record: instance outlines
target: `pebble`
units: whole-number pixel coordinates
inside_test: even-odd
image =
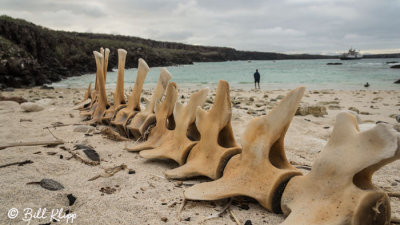
[[[62,185],[58,182],[54,180],[50,179],[42,179],[40,182],[40,186],[48,190],[54,191],[64,189],[64,186]]]
[[[166,222],[168,221],[168,218],[166,217],[161,217],[161,221]]]
[[[68,194],[67,197],[69,201],[69,206],[72,206],[75,202],[77,198],[72,194]]]
[[[112,194],[117,190],[115,188],[107,187],[101,187],[101,189],[99,191],[103,193],[104,195],[104,193],[107,194]]]
[[[20,105],[22,110],[25,112],[35,112],[42,111],[44,108],[40,105],[36,103],[29,102],[25,102]]]
[[[175,183],[175,187],[180,187],[184,184],[183,183],[182,181],[178,181]]]
[[[52,99],[48,98],[44,98],[42,99],[41,99],[35,102],[36,103],[42,106],[47,106],[56,104],[54,103],[56,102]]]
[[[6,88],[5,87],[4,91],[9,92],[14,92],[14,88],[10,87]]]
[[[250,220],[245,220],[247,221],[243,224],[246,225],[252,225],[252,221]]]
[[[358,109],[355,107],[349,107],[348,110],[355,112],[358,114],[360,113],[359,109]]]
[[[330,105],[327,107],[331,110],[341,110],[339,109],[343,108],[338,105]]]
[[[43,89],[52,90],[55,88],[50,86],[44,85],[43,86],[42,85],[40,89]]]
[[[393,126],[393,130],[394,129],[398,132],[400,132],[400,124],[397,124]]]
[[[328,114],[325,106],[319,105],[308,105],[304,104],[299,106],[296,112],[296,115],[300,115],[303,116],[311,114],[312,115],[316,117],[321,117]]]
[[[240,208],[245,210],[249,210],[249,206],[246,204],[242,204],[238,206]]]
[[[140,102],[145,104],[149,102],[146,98],[142,97],[141,97],[140,101],[142,101]]]
[[[248,109],[247,114],[252,114],[252,115],[256,114],[256,111],[253,109]]]
[[[86,133],[94,131],[95,128],[91,126],[83,125],[78,125],[80,126],[76,126],[73,131],[73,132],[77,132]]]
[[[400,115],[397,115],[396,118],[396,120],[399,124],[400,122]]]

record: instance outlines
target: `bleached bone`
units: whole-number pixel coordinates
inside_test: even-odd
[[[162,68],[160,74],[158,81],[151,100],[146,106],[145,110],[138,112],[130,121],[130,123],[127,122],[125,126],[126,134],[137,139],[142,136],[144,132],[148,127],[150,125],[156,122],[155,114],[154,111],[155,103],[161,99],[169,82],[171,78],[170,74],[166,68]]]
[[[106,81],[107,75],[107,73],[108,63],[110,50],[107,47],[104,52],[104,56],[103,71],[104,81]]]
[[[81,110],[86,108],[87,107],[88,107],[92,100],[91,97],[92,99],[92,94],[91,87],[92,83],[90,81],[87,91],[85,92],[84,99],[79,103],[77,103],[79,104],[72,109],[77,110]]]
[[[99,89],[97,93],[98,103],[97,101],[97,106],[92,116],[92,119],[87,123],[92,124],[97,124],[101,123],[101,119],[104,113],[109,106],[107,100],[105,87],[104,72],[104,56],[100,53],[96,51],[93,52],[93,53],[95,57],[97,69],[98,74],[99,74],[98,78],[98,83]]]
[[[232,114],[231,103],[229,92],[229,85],[227,81],[219,80],[215,100],[212,108],[207,112],[198,107],[196,111],[196,125],[201,136],[200,140],[189,153],[186,163],[180,167],[164,172],[167,178],[177,179],[188,178],[198,176],[206,176],[212,179],[216,179],[220,177],[227,161],[234,155],[240,153],[241,149],[235,141],[231,125],[231,118]]]
[[[81,111],[80,115],[85,116],[92,116],[96,109],[98,101],[99,89],[99,76],[98,72],[96,72],[96,76],[95,89],[93,93],[92,91],[92,100],[90,104],[85,108]],[[103,61],[107,61],[107,65],[108,65],[108,59],[110,50],[107,47],[104,51],[104,48],[101,47],[100,50],[100,54],[104,57],[103,60]],[[103,64],[102,71],[103,69],[104,82],[106,79],[107,67],[103,62]]]
[[[80,115],[83,116],[91,116],[94,112],[97,106],[97,100],[98,102],[97,95],[99,86],[98,83],[99,71],[97,68],[96,72],[95,83],[95,87],[93,92],[91,92],[91,102],[83,108],[79,110],[81,110]],[[104,48],[101,47],[100,50],[100,52],[103,56],[104,54]]]
[[[177,94],[178,94],[177,90],[176,83],[172,82],[167,87],[165,99],[161,102],[157,102],[155,108],[156,121],[156,125],[151,131],[146,142],[141,143],[130,148],[127,148],[128,151],[139,151],[145,149],[152,149],[158,147],[162,145],[162,143],[166,142],[171,139],[173,135],[173,131],[175,127],[175,124],[173,112],[175,103],[177,99]]]
[[[114,105],[107,109],[102,119],[102,122],[106,124],[110,124],[111,120],[115,113],[115,109],[121,106],[121,105],[125,105],[126,103],[124,95],[124,71],[126,59],[127,51],[123,49],[118,49],[118,64],[117,81],[114,96]]]
[[[90,82],[87,90],[84,96],[84,100],[83,98],[82,102],[85,102],[86,100],[91,98],[92,97],[91,94],[92,93],[91,88],[92,82]]]
[[[282,224],[287,225],[328,225],[336,224],[357,225],[390,224],[391,210],[388,196],[373,185],[371,180],[373,173],[383,166],[400,158],[400,138],[386,125],[381,123],[369,130],[360,133],[356,118],[349,113],[343,113],[337,115],[335,125],[330,139],[314,163],[310,172],[304,176],[295,177],[290,180],[282,196],[282,209],[287,218]]]
[[[136,80],[126,106],[122,105],[115,109],[116,112],[111,122],[111,124],[117,127],[121,134],[126,135],[125,129],[125,125],[128,119],[135,115],[136,113],[140,111],[140,99],[144,81],[149,71],[149,68],[147,64],[141,57],[138,61],[138,67]]]
[[[264,207],[270,211],[279,212],[280,208],[279,193],[289,179],[301,173],[287,161],[284,148],[284,140],[286,132],[294,115],[298,105],[305,91],[305,87],[300,87],[288,93],[278,106],[266,115],[254,118],[249,123],[241,138],[242,146],[242,153],[231,158],[228,162],[221,178],[211,182],[207,182],[195,185],[189,188],[184,192],[185,198],[193,200],[214,200],[238,196],[247,196],[255,199]]]
[[[140,155],[145,158],[152,159],[171,159],[175,161],[180,165],[184,164],[189,153],[192,148],[197,142],[200,138],[195,122],[196,116],[196,111],[197,107],[201,107],[206,100],[209,89],[205,88],[193,94],[186,105],[181,104],[180,102],[176,102],[173,113],[174,119],[176,126],[172,133],[172,137],[162,143],[159,147],[149,150],[144,150],[140,152]]]

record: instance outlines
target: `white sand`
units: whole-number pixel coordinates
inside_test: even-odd
[[[31,159],[33,164],[0,168],[0,224],[28,224],[22,220],[24,208],[32,208],[34,212],[41,208],[45,208],[49,211],[62,208],[76,214],[75,224],[199,224],[209,216],[217,213],[227,201],[206,202],[188,201],[179,218],[178,212],[183,200],[183,191],[187,183],[196,183],[200,180],[185,181],[181,187],[177,182],[162,178],[165,170],[177,166],[172,162],[143,160],[137,153],[130,153],[123,150],[125,142],[115,142],[104,138],[97,132],[90,137],[72,130],[77,126],[72,125],[50,129],[53,134],[67,142],[65,146],[70,148],[79,143],[88,144],[94,147],[102,159],[100,166],[88,166],[73,158],[66,160],[71,156],[68,152],[57,147],[46,148],[41,146],[25,147],[12,147],[0,151],[0,165]],[[400,114],[400,91],[370,91],[308,91],[301,101],[313,104],[323,101],[338,101],[340,109],[328,109],[328,115],[323,117],[305,116],[295,116],[286,136],[286,152],[289,160],[297,163],[310,165],[326,143],[332,130],[336,114],[352,106],[371,115],[359,115],[365,127],[378,121],[384,121],[392,126],[399,123],[389,115]],[[72,109],[83,96],[84,90],[65,89],[45,90],[35,89],[18,89],[13,92],[4,92],[4,96],[21,96],[31,101],[41,100],[45,107],[44,111],[27,113],[22,111],[19,104],[14,102],[0,102],[0,140],[2,144],[20,141],[53,140],[52,134],[45,128],[55,122],[61,122],[65,124],[83,124],[79,112]],[[233,107],[232,124],[236,139],[240,144],[240,136],[244,131],[250,119],[263,113],[264,108],[270,109],[278,101],[270,101],[280,95],[285,95],[288,91],[251,91],[231,90],[231,97],[244,97],[239,107]],[[284,220],[283,215],[276,215],[267,211],[254,201],[246,198],[236,198],[231,209],[242,224],[247,220],[251,220],[253,224],[278,224]],[[378,171],[373,178],[375,185],[388,191],[400,191],[400,161],[396,161]],[[124,164],[137,172],[129,175],[127,170],[119,172],[111,177],[88,181],[92,177],[104,171],[103,169]],[[29,182],[38,181],[44,178],[51,178],[63,184],[65,189],[58,191],[49,191],[37,185],[25,185]],[[219,217],[205,221],[204,224],[235,224],[228,212]],[[400,217],[400,199],[391,198],[392,216]],[[179,89],[179,101],[186,101],[193,90]],[[16,208],[20,211],[16,219],[10,220],[7,215],[10,208]],[[78,198],[73,206],[68,206],[67,194],[72,194]],[[113,194],[103,194],[100,190],[103,186],[117,189]],[[49,223],[50,212],[45,220],[32,218],[31,224]],[[244,101],[252,96],[255,100],[247,106]],[[256,110],[256,114],[248,114],[244,107]],[[144,98],[150,99],[151,90],[145,90]],[[248,205],[250,209],[246,210],[239,208],[240,204]],[[56,224],[66,223],[65,218],[59,223],[51,223]],[[255,102],[264,105],[257,108]],[[55,155],[48,155],[47,152],[55,152]],[[167,221],[163,222],[161,217],[166,217]],[[186,99],[180,99],[183,94]],[[212,90],[211,96],[216,92]]]

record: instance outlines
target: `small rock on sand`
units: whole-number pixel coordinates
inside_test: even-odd
[[[340,110],[341,108],[341,106],[337,105],[330,105],[327,107],[331,110]]]
[[[400,132],[400,124],[397,124],[392,127],[398,132]]]
[[[42,111],[44,108],[40,105],[36,103],[28,102],[26,102],[21,104],[21,109],[25,112],[35,112]]]
[[[355,112],[358,114],[360,113],[359,109],[358,109],[355,107],[349,107],[348,110]]]
[[[67,197],[69,201],[69,206],[72,206],[75,202],[77,198],[72,194],[68,194]]]
[[[64,186],[62,185],[58,182],[54,180],[50,179],[42,179],[40,182],[40,186],[48,190],[54,191],[64,189]]]
[[[90,126],[82,125],[78,125],[80,126],[75,127],[73,131],[74,132],[78,132],[85,133],[92,132],[94,129],[94,127]]]
[[[311,114],[312,115],[316,117],[321,117],[328,114],[325,106],[319,105],[312,105],[312,106],[305,104],[303,104],[298,107],[298,108],[295,115],[299,115],[303,116]]]

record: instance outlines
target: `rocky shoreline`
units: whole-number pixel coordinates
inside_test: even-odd
[[[312,55],[287,55],[278,53],[262,52],[238,51],[232,48],[199,46],[177,43],[156,41],[134,37],[115,35],[68,32],[51,30],[20,19],[16,19],[6,16],[0,16],[0,88],[11,87],[30,87],[58,81],[64,78],[95,72],[95,65],[92,54],[93,49],[98,49],[103,46],[107,46],[111,51],[108,68],[112,69],[117,66],[116,49],[123,48],[129,52],[126,62],[126,68],[132,68],[137,67],[138,58],[143,58],[151,66],[167,66],[181,64],[191,64],[195,62],[203,62],[237,60],[265,60],[329,58],[328,56]]]

